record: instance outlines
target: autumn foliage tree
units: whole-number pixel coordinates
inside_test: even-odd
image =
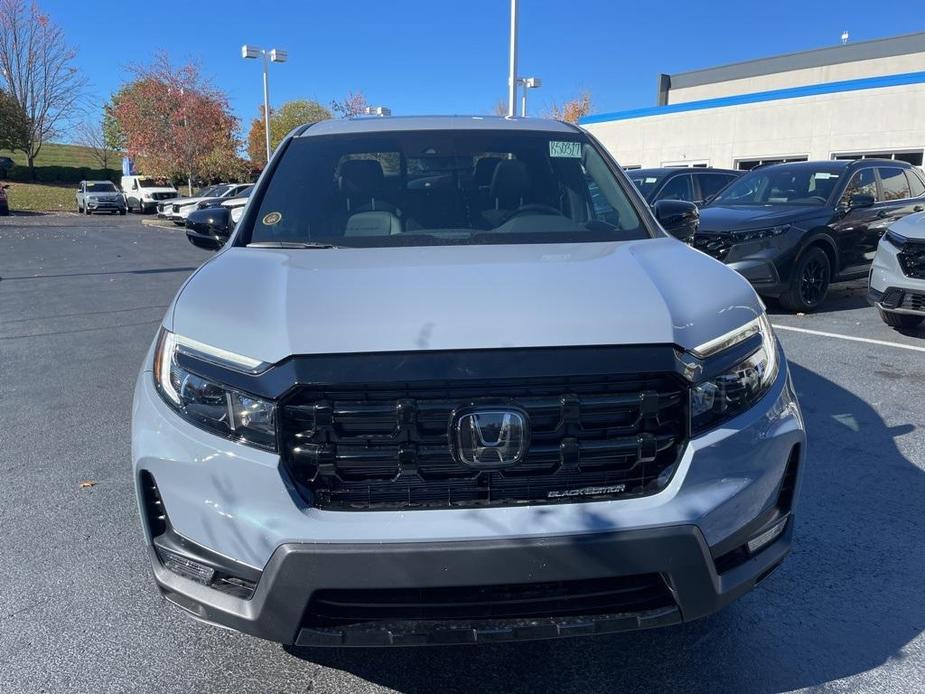
[[[590,113],[592,106],[591,96],[589,92],[583,91],[578,97],[561,104],[554,102],[552,104],[544,115],[544,117],[560,120],[572,123],[577,123],[580,118]]]
[[[227,96],[212,86],[203,76],[195,63],[174,67],[165,54],[159,54],[150,66],[133,67],[134,80],[124,86],[113,96],[111,112],[124,139],[126,149],[140,170],[153,175],[163,175],[190,181],[238,178],[244,167],[238,155],[238,121],[231,113]]]
[[[285,103],[278,109],[270,109],[270,135],[271,151],[275,149],[288,133],[300,125],[315,123],[332,117],[331,112],[315,100],[294,100]],[[253,120],[247,136],[247,147],[248,155],[254,168],[261,169],[266,165],[266,150],[263,114],[263,108],[260,106],[259,117]]]
[[[331,105],[331,111],[340,117],[347,118],[364,115],[369,104],[364,94],[360,91],[356,92],[351,91],[341,100],[332,100]]]
[[[41,10],[36,2],[28,0],[0,0],[0,75],[9,98],[18,105],[17,113],[25,115],[25,138],[17,137],[18,147],[26,156],[30,172],[34,173],[34,163],[44,143],[64,133],[64,126],[79,108],[87,80],[74,64],[76,52],[67,42],[62,29]],[[23,122],[20,118],[17,127],[21,127]]]

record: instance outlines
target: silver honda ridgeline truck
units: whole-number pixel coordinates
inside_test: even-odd
[[[133,407],[133,469],[146,543],[158,588],[166,599],[198,619],[283,643],[311,646],[462,644],[597,634],[680,623],[707,615],[754,588],[789,552],[805,442],[803,423],[783,354],[755,291],[731,269],[667,235],[663,228],[697,221],[685,204],[665,200],[652,214],[619,167],[593,138],[576,127],[554,121],[427,117],[328,121],[296,129],[277,149],[230,240],[183,285],[163,321],[138,378]],[[211,245],[209,235],[194,235],[196,245]]]

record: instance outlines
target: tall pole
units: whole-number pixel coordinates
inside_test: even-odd
[[[267,51],[262,51],[263,59],[263,81],[264,103],[265,136],[266,144],[267,165],[268,167],[271,155],[270,135],[269,106],[268,71],[268,58]]]
[[[516,115],[517,65],[517,0],[511,0],[510,23],[510,41],[508,91],[508,117],[513,117]]]
[[[523,85],[523,89],[521,101],[521,117],[526,117],[527,107],[527,92],[528,88],[526,83],[524,80]]]

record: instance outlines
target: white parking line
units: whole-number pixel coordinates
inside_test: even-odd
[[[925,352],[925,346],[917,346],[875,339],[852,336],[789,326],[777,324],[773,324],[774,329],[797,332],[807,334],[840,339],[857,342],[879,345],[920,352]]]

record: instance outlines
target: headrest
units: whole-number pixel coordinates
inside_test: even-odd
[[[490,185],[495,169],[502,160],[500,157],[483,157],[476,162],[473,174],[473,180],[476,186],[486,186]]]
[[[530,182],[526,166],[523,162],[516,160],[502,160],[496,166],[492,178],[490,189],[490,198],[506,201],[515,201],[520,199],[529,188]]]
[[[347,222],[344,235],[348,237],[367,236],[386,236],[401,233],[401,221],[396,215],[388,211],[367,211],[351,215]]]
[[[340,191],[347,195],[365,194],[370,195],[379,192],[383,186],[384,176],[382,166],[378,161],[370,159],[347,159],[341,163],[338,178],[338,184]]]

